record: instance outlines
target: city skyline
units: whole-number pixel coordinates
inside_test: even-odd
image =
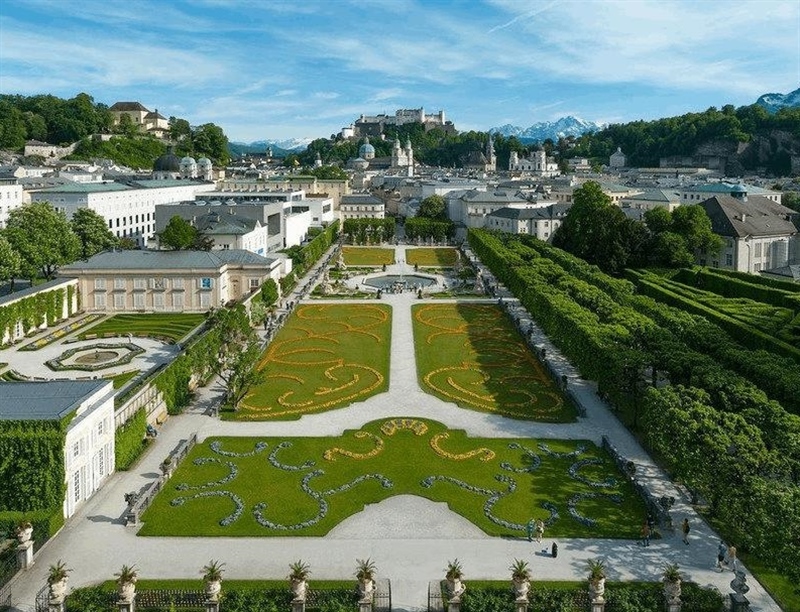
[[[188,119],[192,124],[217,123],[233,141],[327,137],[363,114],[392,113],[398,108],[423,108],[430,113],[443,109],[459,130],[484,130],[508,123],[523,127],[569,115],[606,124],[677,115],[714,106],[751,104],[763,93],[792,91],[800,85],[800,3],[782,0],[698,3],[677,1],[582,2],[502,0],[464,1],[286,2],[179,0],[167,4],[144,0],[131,3],[84,0],[77,5],[57,0],[6,0],[0,10],[0,93],[25,95],[48,94],[69,98],[83,91],[109,106],[118,101],[139,101],[152,110]]]

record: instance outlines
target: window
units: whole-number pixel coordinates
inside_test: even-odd
[[[114,310],[125,310],[125,297],[126,297],[124,293],[115,293],[114,296]]]
[[[156,290],[165,290],[165,284],[164,279],[159,277],[160,278],[150,278],[149,281],[150,288]]]
[[[80,502],[80,475],[79,471],[76,471],[73,476],[73,498],[75,502]]]
[[[251,290],[259,288],[260,284],[259,279],[257,278],[250,278],[249,281],[249,286]]]
[[[134,297],[134,308],[138,310],[143,310],[145,307],[145,298],[144,300],[145,295],[142,293],[135,293],[133,297]]]
[[[134,290],[142,290],[146,289],[146,280],[143,278],[135,278],[134,281]]]
[[[102,448],[98,453],[98,472],[100,476],[105,476],[104,450]]]
[[[106,293],[97,293],[93,295],[94,299],[94,308],[97,310],[104,310],[106,307]]]
[[[72,451],[72,456],[77,458],[80,454],[80,445],[78,441],[77,441],[73,444]]]
[[[105,279],[103,278],[96,278],[94,282],[94,286],[95,290],[105,290],[106,286]]]
[[[762,255],[762,244],[760,243],[756,243],[755,245],[754,252],[754,256],[757,257],[761,257]]]
[[[214,280],[209,277],[203,277],[198,280],[200,289],[211,289],[213,284],[211,280]]]
[[[102,420],[98,422],[97,431],[98,436],[102,436],[104,432],[104,428],[105,424],[104,420]]]
[[[733,258],[732,254],[728,253],[727,255],[726,253],[726,266],[732,266],[733,264]]]
[[[172,301],[173,309],[178,310],[182,310],[184,306],[184,293],[177,293],[172,295]]]
[[[164,293],[153,293],[153,305],[155,309],[160,310],[164,309]]]
[[[184,279],[182,278],[173,278],[172,281],[172,286],[173,290],[183,290],[184,288]]]
[[[121,278],[115,278],[114,281],[114,289],[117,290],[124,290],[126,287],[126,283],[125,279]]]
[[[211,295],[208,293],[201,293],[200,296],[200,304],[202,308],[210,308],[211,304]]]

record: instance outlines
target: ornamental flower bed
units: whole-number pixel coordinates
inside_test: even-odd
[[[199,536],[237,536],[324,535],[345,518],[392,495],[412,494],[445,504],[493,536],[522,537],[531,518],[544,520],[552,537],[638,537],[638,526],[645,515],[645,507],[605,451],[591,443],[576,441],[470,438],[459,430],[449,430],[440,423],[420,419],[400,418],[370,422],[358,431],[349,431],[339,437],[257,438],[213,438],[196,446],[143,516],[142,535]]]
[[[44,362],[48,367],[56,371],[74,370],[87,371],[96,371],[130,363],[135,357],[145,352],[144,348],[132,343],[121,343],[117,344],[103,343],[98,343],[66,350],[58,358]],[[116,352],[116,357],[92,363],[91,362],[81,363],[77,361],[83,355],[90,357],[94,354],[102,352]],[[73,360],[76,355],[79,355]]]

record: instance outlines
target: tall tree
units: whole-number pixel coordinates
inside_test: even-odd
[[[197,127],[193,130],[192,138],[194,154],[198,157],[205,156],[212,160],[215,165],[225,166],[229,160],[228,144],[228,140],[222,128],[212,123],[208,123]]]
[[[14,249],[22,257],[22,273],[32,280],[40,273],[47,279],[53,278],[59,266],[75,261],[80,254],[81,245],[79,239],[72,230],[64,214],[56,211],[48,202],[36,202],[17,208],[10,213],[5,233],[6,238]]]
[[[161,246],[173,250],[182,250],[191,248],[197,237],[197,229],[180,216],[176,215],[171,218],[162,232],[158,234]]]
[[[225,308],[215,311],[212,317],[212,333],[217,336],[219,348],[214,358],[210,360],[212,369],[224,383],[226,388],[226,405],[236,411],[252,387],[264,380],[265,372],[257,367],[262,352],[257,335],[251,326],[250,319],[245,308],[241,303],[231,308]]]
[[[419,217],[443,221],[449,220],[448,219],[446,203],[443,197],[439,195],[432,195],[423,199],[418,210],[417,215]]]
[[[4,236],[0,235],[0,283],[11,282],[11,287],[13,290],[14,279],[20,274],[22,261],[20,255],[13,249],[11,245]]]
[[[73,231],[81,242],[81,257],[86,260],[93,255],[117,245],[118,240],[109,229],[106,220],[96,212],[88,208],[80,208],[74,213],[70,223]]]

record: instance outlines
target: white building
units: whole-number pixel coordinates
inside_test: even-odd
[[[364,218],[381,219],[385,217],[385,204],[378,198],[368,194],[350,194],[342,197],[340,202],[339,209],[340,218],[342,221],[355,218]]]
[[[609,168],[614,169],[618,169],[625,168],[627,164],[627,158],[619,146],[616,151],[610,156],[609,161]]]
[[[685,186],[679,189],[682,203],[687,204],[696,204],[714,196],[721,195],[729,196],[740,199],[750,196],[758,196],[766,198],[780,205],[783,198],[781,192],[761,188],[754,185],[736,183],[718,182],[713,183],[703,183]]]
[[[23,202],[23,187],[17,183],[16,179],[4,180],[0,179],[0,229],[6,227],[9,214],[11,211],[22,206]]]
[[[497,210],[489,214],[486,219],[486,228],[517,234],[534,236],[542,241],[549,241],[555,231],[562,223],[572,204],[556,203],[543,203],[534,207],[508,207]]]
[[[475,189],[465,193],[453,192],[449,194],[447,199],[448,207],[448,216],[454,222],[470,228],[481,228],[486,227],[486,218],[493,212],[510,206],[523,207],[530,205],[530,200],[521,196],[518,192],[511,190],[503,190],[483,191]]]
[[[758,196],[738,198],[727,195],[717,195],[699,203],[705,210],[711,220],[712,231],[723,238],[724,244],[721,253],[698,253],[698,264],[752,273],[800,264],[800,214],[769,199]]]
[[[112,382],[104,380],[82,381],[57,380],[36,382],[0,382],[0,420],[23,421],[62,421],[73,415],[67,426],[64,450],[64,464],[66,479],[66,494],[63,504],[64,518],[72,516],[81,503],[89,499],[106,481],[115,470],[115,456],[114,395]]]
[[[204,312],[234,300],[238,300],[259,289],[268,277],[276,281],[291,270],[290,259],[275,257],[263,257],[247,251],[230,249],[213,251],[107,251],[62,267],[59,272],[60,276],[79,278],[78,290],[83,308],[90,312]]]
[[[78,184],[66,184],[61,186],[39,190],[30,194],[32,202],[49,201],[55,209],[65,213],[68,219],[80,208],[89,208],[105,218],[112,233],[119,238],[131,238],[142,248],[155,234],[155,210],[157,205],[196,199],[196,195],[214,190],[214,184],[210,182],[167,179],[169,180],[141,180],[124,183],[113,182]]]
[[[538,150],[530,153],[528,158],[520,158],[518,153],[515,151],[510,152],[509,165],[509,171],[513,173],[520,173],[542,177],[551,177],[558,176],[560,172],[557,162],[552,158],[547,158],[545,150]]]

